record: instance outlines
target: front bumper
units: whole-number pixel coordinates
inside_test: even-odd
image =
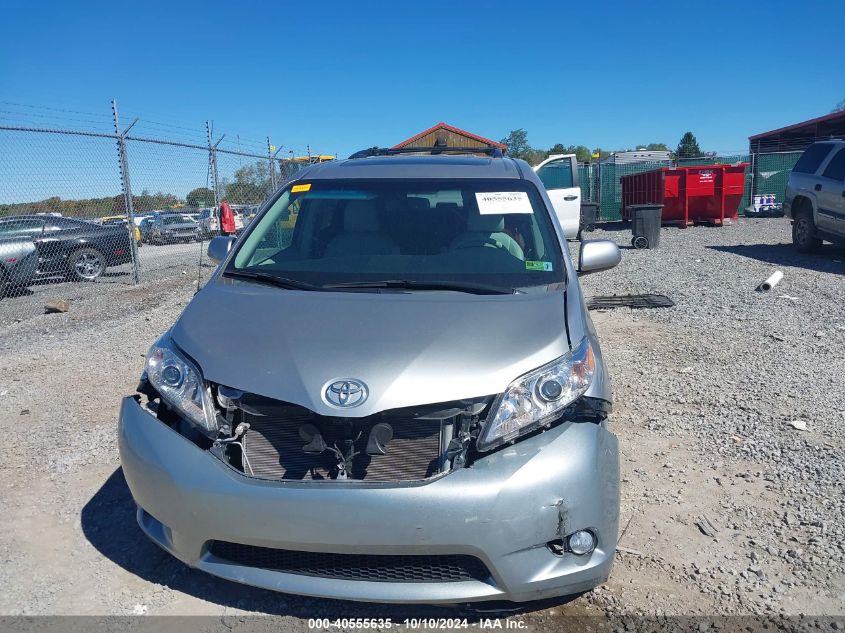
[[[599,424],[569,422],[477,460],[473,465],[428,482],[398,485],[343,482],[272,482],[246,477],[164,425],[131,397],[123,400],[119,423],[119,447],[124,474],[137,505],[139,526],[154,542],[190,566],[229,580],[285,592],[341,599],[387,602],[455,603],[482,600],[524,601],[583,592],[605,581],[611,569],[618,532],[619,475],[616,437]],[[487,581],[427,582],[377,582],[298,575],[234,564],[208,552],[213,539],[280,549],[347,554],[474,555],[491,571]],[[588,556],[554,555],[545,544],[584,527],[598,534],[598,547]]]

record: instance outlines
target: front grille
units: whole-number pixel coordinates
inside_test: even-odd
[[[292,574],[332,579],[400,583],[433,582],[486,581],[490,575],[485,565],[477,558],[467,555],[387,555],[322,553],[268,548],[214,540],[208,550],[215,556],[235,564]]]
[[[250,424],[244,443],[252,475],[260,478],[282,480],[331,480],[339,477],[338,457],[329,449],[316,456],[305,453],[302,448],[306,443],[300,435],[300,428],[307,423],[316,427],[329,447],[336,446],[347,455],[352,448],[357,453],[350,461],[351,467],[347,473],[349,479],[372,481],[405,481],[422,480],[443,472],[448,466],[445,453],[457,416],[443,419],[432,419],[424,417],[439,406],[442,411],[444,404],[417,410],[394,410],[362,418],[337,418],[316,415],[306,408],[254,395],[243,395],[242,400],[241,420]],[[374,425],[387,422],[394,432],[385,455],[369,455],[366,451],[368,437]]]

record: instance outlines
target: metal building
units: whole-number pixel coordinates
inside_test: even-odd
[[[840,111],[770,131],[754,135],[749,137],[750,154],[773,152],[802,151],[815,141],[833,138],[845,139],[845,111]]]

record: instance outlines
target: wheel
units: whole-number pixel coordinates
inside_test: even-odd
[[[811,252],[820,246],[822,241],[816,234],[816,228],[811,213],[805,210],[803,210],[796,215],[792,225],[792,238],[794,247],[800,252],[805,253]]]
[[[649,242],[647,238],[643,236],[637,236],[632,239],[632,246],[636,249],[645,249],[649,248]]]
[[[104,255],[95,248],[87,247],[78,250],[73,253],[69,259],[69,271],[71,276],[78,281],[92,281],[101,276],[106,269],[106,265]]]

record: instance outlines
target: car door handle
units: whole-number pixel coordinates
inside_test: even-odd
[[[822,189],[822,185],[820,184],[816,184],[814,188],[815,191],[821,191]]]
[[[577,196],[575,195],[567,195],[569,196],[564,196],[564,200],[568,201],[572,201],[577,199]]]

